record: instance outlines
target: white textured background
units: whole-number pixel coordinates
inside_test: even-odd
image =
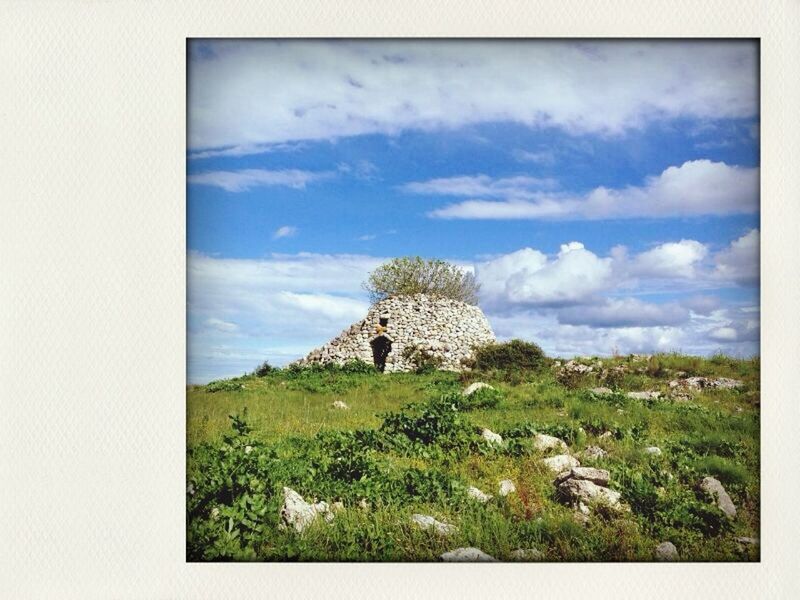
[[[799,225],[798,112],[800,108],[800,1],[761,2],[740,0],[655,2],[598,0],[404,2],[401,10],[353,1],[57,2],[1,2],[0,7],[0,598],[193,598],[304,597],[539,596],[547,594],[663,598],[791,598],[798,565],[798,393]],[[608,565],[531,564],[527,565],[186,564],[184,559],[185,301],[185,38],[196,36],[488,36],[699,36],[761,37],[762,83],[762,471],[762,562],[758,564]]]

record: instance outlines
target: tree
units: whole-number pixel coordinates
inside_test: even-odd
[[[458,300],[470,304],[477,304],[479,286],[473,273],[465,271],[457,266],[439,259],[424,259],[417,256],[396,258],[378,267],[371,273],[363,286],[369,293],[372,301],[376,302],[391,296],[411,295],[421,293]]]

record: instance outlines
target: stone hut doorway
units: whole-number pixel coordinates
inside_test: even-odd
[[[392,342],[386,335],[379,335],[370,342],[372,349],[374,365],[380,372],[384,372],[386,364],[386,360],[391,350]]]

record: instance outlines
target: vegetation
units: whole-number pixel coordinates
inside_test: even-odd
[[[634,357],[603,358],[604,368],[616,372],[615,393],[599,396],[586,389],[605,383],[595,371],[584,375],[583,387],[567,387],[557,380],[558,368],[534,368],[517,382],[507,383],[494,361],[490,370],[459,375],[440,371],[382,375],[366,364],[268,370],[262,377],[251,375],[188,389],[187,525],[188,560],[304,560],[407,561],[436,560],[440,554],[458,547],[474,546],[504,561],[518,548],[537,548],[550,561],[649,561],[658,543],[671,540],[685,561],[758,561],[758,546],[739,543],[735,538],[759,536],[759,360],[707,359],[670,354],[639,361]],[[535,432],[561,437],[576,456],[589,446],[601,446],[609,455],[581,463],[609,470],[611,484],[631,510],[620,514],[600,511],[583,524],[557,499],[552,480],[532,442]],[[302,534],[279,528],[283,486],[293,488],[307,500],[341,501],[345,507],[330,524],[320,519]],[[668,382],[680,371],[691,375],[731,377],[745,381],[741,389],[705,389],[686,400],[627,398],[625,391],[669,390]],[[719,478],[739,509],[735,520],[728,519],[696,486],[707,475]],[[428,514],[459,527],[454,536],[442,537],[416,528],[409,522],[411,513]],[[470,485],[496,496],[486,504],[478,504],[465,492]],[[503,446],[490,446],[479,433],[485,427],[504,436]],[[496,390],[481,389],[466,398],[460,391],[477,379],[491,384]],[[498,497],[498,482],[511,478],[518,491],[504,498]],[[642,448],[658,445],[662,455],[647,455]],[[350,410],[334,409],[333,401],[344,400]]]
[[[473,274],[445,261],[437,259],[424,259],[417,256],[396,258],[381,265],[372,272],[363,286],[370,295],[372,301],[376,302],[391,296],[404,296],[422,293],[456,300],[471,304],[477,304],[477,295],[480,287]]]

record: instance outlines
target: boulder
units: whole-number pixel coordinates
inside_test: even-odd
[[[283,487],[284,503],[280,511],[281,523],[284,527],[293,527],[298,533],[302,533],[305,529],[315,521],[319,515],[323,515],[327,521],[333,520],[333,514],[329,506],[326,502],[320,502],[313,504],[307,503],[297,492],[287,487]]]
[[[714,498],[718,507],[730,518],[736,517],[736,508],[733,502],[721,483],[716,479],[712,477],[705,477],[700,484],[700,489],[709,494]]]
[[[616,508],[620,507],[620,493],[598,485],[589,480],[572,479],[568,479],[557,486],[558,492],[561,498],[575,505],[579,505],[579,503],[589,504],[593,502],[600,501]]]
[[[654,557],[656,561],[667,562],[679,560],[679,556],[676,547],[672,542],[667,541],[661,543],[655,548]]]
[[[541,460],[552,472],[559,473],[567,469],[580,466],[580,464],[578,460],[571,456],[566,454],[562,454]]]
[[[453,525],[441,522],[430,516],[419,514],[413,514],[410,521],[420,528],[426,530],[431,530],[431,529],[440,535],[449,535],[457,532],[457,528]]]
[[[518,549],[511,552],[509,556],[512,561],[517,561],[521,562],[528,561],[539,561],[544,559],[544,554],[536,549]]]
[[[484,428],[481,432],[481,436],[491,445],[502,445],[503,441],[502,437],[498,434],[491,431],[491,430]]]
[[[471,486],[467,489],[467,493],[470,498],[472,498],[481,503],[486,503],[494,497],[492,495],[484,493],[479,489],[473,486]]]
[[[349,406],[344,402],[340,400],[337,400],[333,402],[332,406],[337,409],[345,410],[349,409]]]
[[[568,448],[566,443],[562,440],[556,437],[544,434],[536,434],[533,439],[533,445],[535,449],[542,452],[554,449],[560,450],[566,452]]]
[[[760,543],[759,539],[751,537],[736,537],[735,540],[737,542],[744,545],[759,545]]]
[[[600,447],[596,446],[588,446],[581,455],[586,459],[595,460],[605,457],[608,453]]]
[[[651,455],[659,456],[663,453],[659,447],[651,446],[652,447],[647,447],[643,449],[643,453]]]
[[[612,390],[606,387],[596,387],[589,390],[592,394],[599,396],[604,396],[613,394]]]
[[[569,479],[574,479],[590,481],[601,486],[608,486],[610,478],[610,473],[606,470],[589,467],[574,467],[560,473],[554,482],[556,486]]]
[[[469,396],[475,392],[483,388],[494,389],[491,385],[481,382],[475,382],[468,386],[462,393],[465,396]]]
[[[467,547],[463,548],[459,548],[445,553],[440,556],[441,560],[445,562],[496,562],[496,559],[477,548],[471,547]]]
[[[500,481],[499,486],[499,492],[498,492],[501,497],[506,497],[511,493],[516,492],[515,484],[510,480],[507,479]]]

